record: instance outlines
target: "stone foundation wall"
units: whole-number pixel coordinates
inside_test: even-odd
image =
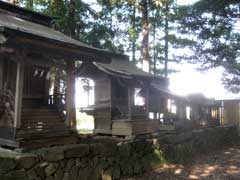
[[[18,153],[7,150],[1,150],[0,157],[0,180],[98,180],[102,179],[105,180],[118,179],[125,176],[130,176],[142,173],[161,166],[163,164],[169,162],[177,162],[187,160],[198,153],[209,152],[217,148],[236,142],[238,137],[237,128],[232,126],[220,127],[204,129],[186,133],[170,135],[164,135],[156,134],[129,141],[119,142],[93,143],[72,145],[35,150],[30,153]]]

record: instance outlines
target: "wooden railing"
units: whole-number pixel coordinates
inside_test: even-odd
[[[56,95],[49,95],[48,98],[48,105],[50,105],[56,107],[59,112],[59,114],[63,117],[65,117],[66,109],[66,95],[64,94],[58,94]]]
[[[15,98],[13,94],[10,90],[3,90],[5,91],[0,91],[0,103],[3,105],[4,109],[4,114],[8,119],[11,123],[12,125],[14,122],[14,116],[15,108],[14,110],[15,106],[14,108],[15,102]]]

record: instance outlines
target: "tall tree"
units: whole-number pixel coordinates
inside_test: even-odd
[[[142,34],[143,38],[142,43],[142,59],[143,67],[145,71],[149,71],[150,67],[150,63],[149,46],[149,19],[148,21],[149,16],[148,7],[149,7],[148,0],[142,0],[141,3],[142,18]]]
[[[8,2],[16,5],[19,3],[18,0],[8,0]]]
[[[239,81],[240,82],[240,38],[239,28],[240,20],[240,7],[239,0],[201,0],[191,6],[181,8],[184,16],[181,20],[182,27],[180,31],[190,34],[195,41],[191,49],[194,53],[192,59],[191,57],[192,62],[198,63],[202,63],[204,68],[211,68],[219,66],[225,67],[227,76],[225,76],[225,83],[230,90],[240,91]]]
[[[137,22],[136,18],[136,14],[137,8],[136,1],[134,0],[131,3],[132,11],[132,15],[130,17],[130,22],[131,26],[130,33],[130,37],[132,45],[132,49],[131,47],[132,53],[132,61],[135,65],[136,63],[136,50],[137,30],[136,23],[137,25],[136,20]]]
[[[72,128],[75,128],[76,126],[76,118],[75,91],[75,77],[73,73],[74,73],[75,67],[75,60],[73,59],[67,59],[66,62],[67,81],[66,98],[66,112],[67,125]],[[76,28],[76,22],[75,18],[76,8],[76,4],[75,0],[70,0],[68,6],[69,4],[68,11],[68,17],[71,17],[68,22],[68,28],[65,29],[66,34],[75,39],[77,39]]]
[[[168,3],[166,3],[165,8],[166,8],[165,21],[164,31],[165,33],[165,41],[164,52],[165,56],[164,65],[164,76],[167,77],[168,77],[168,63],[169,59],[168,59],[169,43],[169,21],[168,19],[169,7]]]

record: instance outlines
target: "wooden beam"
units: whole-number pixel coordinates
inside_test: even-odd
[[[109,63],[111,61],[111,57],[109,53],[96,49],[90,47],[80,46],[74,45],[69,43],[59,42],[54,40],[29,36],[25,34],[18,33],[18,36],[13,38],[9,42],[9,43],[14,44],[18,43],[23,44],[27,47],[31,47],[33,50],[42,51],[46,53],[50,56],[58,58],[66,58],[66,57],[77,60],[86,61],[92,61]]]
[[[74,129],[76,129],[76,115],[75,98],[75,75],[73,74],[75,67],[75,63],[73,60],[69,60],[65,63],[67,63],[67,79],[66,100],[66,124],[69,128]]]
[[[2,47],[0,47],[0,53],[10,53],[11,54],[15,52],[16,51],[12,48]]]
[[[14,122],[14,127],[16,128],[20,128],[21,124],[21,120],[22,104],[23,91],[24,75],[24,64],[22,60],[22,57],[17,57],[21,59],[19,61],[17,64],[16,80],[16,84],[15,101],[15,105]]]

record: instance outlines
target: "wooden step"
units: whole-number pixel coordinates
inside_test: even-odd
[[[41,120],[48,119],[62,119],[62,117],[60,115],[56,114],[47,114],[39,115],[41,114],[37,115],[24,115],[20,118],[23,119],[29,120],[34,119],[43,119]]]
[[[60,134],[65,134],[69,132],[68,128],[65,126],[60,126],[62,127],[49,128],[39,129],[39,131],[36,131],[36,128],[22,128],[18,131],[17,135],[22,135],[22,136],[26,135],[28,136],[29,134],[35,136],[43,135],[48,136],[48,135],[50,136]]]
[[[23,113],[40,112],[59,112],[54,108],[49,108],[43,107],[45,108],[41,107],[40,107],[36,109],[31,108],[23,109],[22,110]]]
[[[61,126],[65,127],[65,124],[63,122],[59,122],[57,123],[22,123],[21,127],[27,127],[25,128],[30,127],[54,127],[52,128],[56,127]]]
[[[19,142],[20,145],[19,146],[24,150],[30,150],[32,149],[45,147],[61,145],[71,144],[75,144],[79,141],[78,140],[77,136],[71,135],[58,135],[60,136],[55,136],[43,138],[28,139],[24,139],[20,141]]]
[[[30,122],[34,122],[49,123],[47,122],[52,123],[60,122],[64,122],[66,121],[62,118],[58,117],[53,118],[51,117],[44,117],[46,118],[38,117],[34,117],[30,118],[30,117],[28,118],[22,118],[21,121],[23,122],[27,122],[25,123]]]
[[[41,127],[34,126],[27,128],[28,127],[24,127],[20,128],[26,132],[23,134],[30,134],[28,133],[35,134],[42,133],[48,131],[49,131],[50,135],[51,134],[54,132],[58,132],[63,133],[68,132],[68,130],[65,126],[61,125],[59,126],[55,126],[49,127],[51,126]]]

